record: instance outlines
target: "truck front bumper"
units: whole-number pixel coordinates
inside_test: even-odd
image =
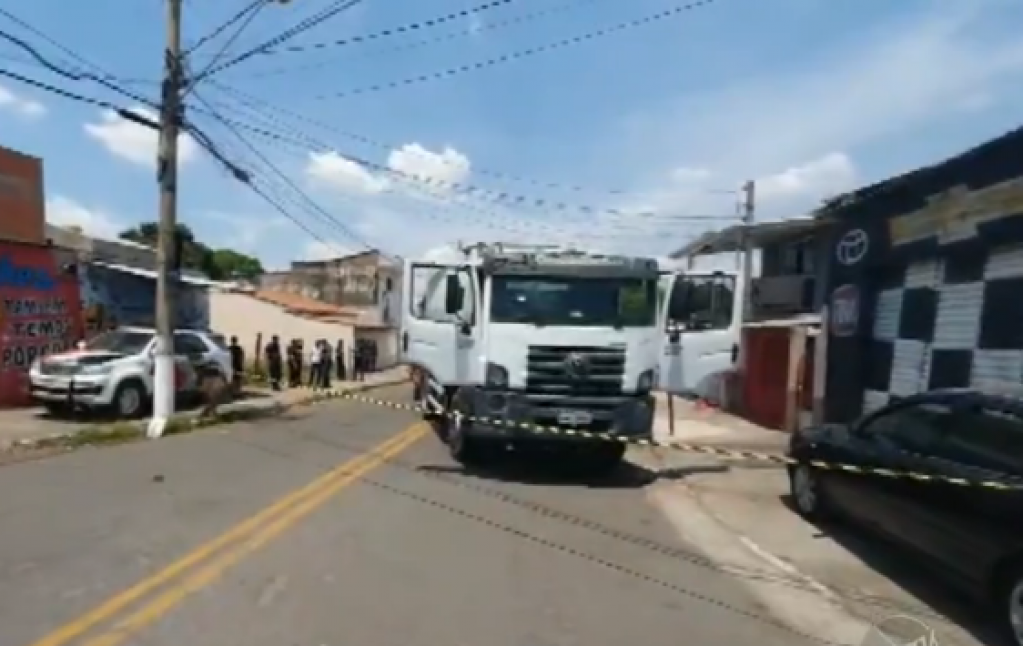
[[[477,388],[468,388],[460,390],[457,407],[465,417],[462,422],[472,436],[515,441],[529,440],[579,442],[602,441],[600,436],[636,441],[649,440],[652,436],[655,401],[651,395],[640,395],[619,397],[596,406],[583,406],[565,399],[565,408],[560,408],[532,400],[523,392]],[[590,419],[584,420],[574,413],[581,413]],[[575,416],[574,424],[565,420]]]

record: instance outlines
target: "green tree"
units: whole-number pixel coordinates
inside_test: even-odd
[[[192,230],[186,224],[177,224],[177,235],[181,242],[182,267],[200,271],[214,280],[246,279],[251,280],[265,272],[259,259],[228,249],[218,249],[212,248],[197,240]],[[159,227],[157,222],[146,222],[121,232],[119,238],[147,245],[155,248],[159,237]]]

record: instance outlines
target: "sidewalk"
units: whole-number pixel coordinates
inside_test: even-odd
[[[768,451],[781,451],[788,445],[789,433],[765,428],[715,408],[706,407],[679,397],[674,397],[674,432],[672,432],[672,416],[669,410],[668,396],[663,393],[656,393],[656,409],[654,427],[654,439],[663,443],[677,443],[700,444]]]
[[[137,427],[141,432],[147,424],[147,420],[97,422],[86,419],[58,419],[48,416],[42,408],[26,408],[0,411],[0,452],[18,448],[27,448],[103,428],[116,427]],[[305,388],[287,390],[275,393],[265,388],[252,388],[246,390],[254,396],[220,406],[216,417],[253,416],[267,416],[278,415],[297,405],[311,402],[315,391]],[[406,368],[397,367],[367,376],[366,381],[354,382],[336,382],[332,384],[332,390],[356,392],[402,383],[408,380]],[[194,423],[198,418],[199,410],[181,412],[176,418]]]

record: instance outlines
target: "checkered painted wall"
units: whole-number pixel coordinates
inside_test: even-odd
[[[895,399],[935,388],[962,387],[982,387],[1004,382],[1023,383],[1023,245],[985,250],[978,245],[943,254],[940,258],[912,263],[896,273],[891,284],[878,292],[868,359],[868,371],[863,401],[864,412],[876,409]]]

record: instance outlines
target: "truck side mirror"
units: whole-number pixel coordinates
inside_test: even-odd
[[[448,314],[455,314],[461,311],[464,304],[464,292],[457,275],[453,274],[446,277],[445,292],[445,312]]]

